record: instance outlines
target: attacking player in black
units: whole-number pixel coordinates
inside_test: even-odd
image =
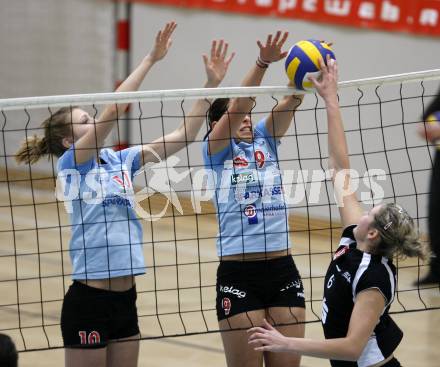
[[[249,343],[254,346],[257,351],[288,352],[322,358],[330,359],[332,367],[370,367],[375,366],[398,367],[401,363],[392,355],[404,335],[388,314],[396,288],[396,269],[391,261],[394,256],[423,257],[424,252],[412,219],[404,209],[395,204],[380,204],[364,214],[355,193],[344,195],[346,183],[350,183],[348,150],[337,95],[337,83],[338,75],[336,61],[328,58],[326,66],[321,59],[322,76],[320,80],[311,79],[317,91],[325,101],[328,121],[329,168],[333,169],[333,181],[336,195],[340,198],[338,205],[344,230],[339,246],[328,269],[325,279],[322,313],[322,322],[326,340],[317,340],[285,337],[265,321],[263,326],[250,329]]]

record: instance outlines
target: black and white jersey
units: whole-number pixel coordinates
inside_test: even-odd
[[[383,360],[392,354],[402,339],[403,333],[390,317],[388,311],[393,300],[396,287],[396,270],[391,261],[384,257],[366,253],[357,249],[353,229],[357,226],[353,225],[344,229],[338,249],[335,253],[332,261],[329,266],[325,279],[324,290],[324,297],[322,307],[322,323],[326,339],[335,338],[342,338],[347,335],[350,319],[357,294],[365,290],[374,288],[380,291],[386,300],[386,304],[380,319],[359,359],[355,362],[331,360],[331,366],[336,367],[364,367],[373,365]]]

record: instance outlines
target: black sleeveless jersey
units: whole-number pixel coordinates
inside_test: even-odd
[[[402,339],[403,333],[390,317],[388,311],[393,300],[396,287],[396,268],[389,259],[379,256],[368,254],[357,249],[353,230],[357,226],[353,225],[344,229],[340,243],[326,274],[324,286],[324,297],[322,307],[322,323],[326,339],[346,337],[356,295],[364,290],[374,288],[380,291],[386,300],[386,304],[380,319],[358,361],[354,362],[331,360],[331,366],[336,367],[361,367],[370,366],[383,360],[392,354]]]

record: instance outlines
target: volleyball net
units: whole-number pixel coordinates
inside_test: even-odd
[[[35,134],[42,135],[41,121],[52,117],[59,107],[81,106],[95,118],[108,103],[131,103],[130,116],[119,116],[115,136],[123,124],[130,124],[130,147],[146,144],[172,130],[190,118],[189,111],[195,99],[207,99],[207,107],[215,97],[256,96],[250,115],[254,123],[271,114],[283,96],[293,92],[287,87],[255,87],[160,91],[27,98],[0,100],[1,149],[0,154],[0,330],[13,336],[20,351],[61,348],[60,316],[63,297],[71,281],[72,270],[69,255],[69,243],[72,226],[69,217],[69,203],[74,197],[63,197],[57,187],[56,157],[33,165],[17,166],[14,156],[22,140]],[[206,123],[196,140],[174,155],[165,157],[143,167],[134,177],[137,214],[143,230],[142,242],[147,273],[136,278],[138,295],[137,304],[142,339],[147,339],[219,332],[215,309],[215,282],[218,260],[215,247],[218,226],[202,155],[203,136],[210,130]],[[423,239],[427,241],[427,218],[428,184],[433,162],[434,147],[419,137],[416,131],[426,106],[437,93],[440,70],[339,83],[339,97],[358,197],[366,207],[384,202],[396,202],[405,207],[416,221]],[[327,167],[328,154],[326,113],[323,101],[313,93],[307,93],[279,147],[278,162],[283,178],[281,191],[285,197],[293,255],[304,283],[308,323],[320,321],[323,281],[327,266],[338,243],[341,231],[338,212]],[[427,265],[417,260],[398,261],[398,290],[391,314],[440,308],[439,287],[414,287],[414,282],[427,271]],[[104,147],[112,148],[120,145],[120,141],[108,141]],[[91,194],[102,205],[104,198]]]

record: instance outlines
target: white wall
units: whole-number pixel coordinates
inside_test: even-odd
[[[113,31],[113,5],[110,1],[80,0],[0,0],[0,98],[7,98],[46,95],[103,92],[112,91],[113,55],[114,36]],[[3,128],[5,132],[6,148],[0,141],[0,155],[4,155],[4,149],[8,156],[8,167],[16,167],[12,156],[25,135],[24,131],[15,131],[25,127],[36,128],[50,114],[46,111],[32,111],[29,121],[27,115],[22,111],[16,114],[8,113],[6,124]],[[44,162],[34,166],[36,170],[52,170],[51,166]],[[38,130],[31,130],[29,134],[42,133]],[[3,156],[0,165],[6,165]]]
[[[0,98],[22,97],[26,96],[83,93],[109,90],[113,84],[111,78],[113,58],[113,23],[112,6],[111,2],[84,0],[0,0]]]

